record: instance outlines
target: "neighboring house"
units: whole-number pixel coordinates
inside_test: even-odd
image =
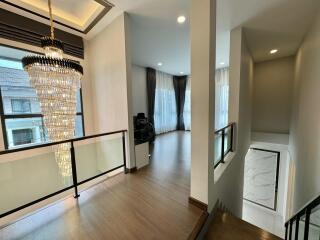
[[[37,98],[36,91],[31,87],[28,75],[22,68],[21,63],[8,60],[2,60],[0,67],[0,83],[2,100],[3,112],[5,113],[1,116],[5,118],[3,129],[7,129],[6,130],[3,136],[7,144],[7,148],[21,147],[26,145],[43,143],[48,141],[48,138],[45,129],[41,112],[41,108]],[[83,136],[81,116],[77,116],[76,127],[76,136]],[[77,106],[78,112],[81,112],[81,106]],[[80,105],[80,94],[78,94],[78,102]],[[6,63],[9,67],[3,67]],[[13,62],[17,64],[12,64]]]

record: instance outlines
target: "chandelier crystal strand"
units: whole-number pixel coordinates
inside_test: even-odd
[[[79,64],[63,58],[63,43],[54,38],[54,32],[51,5],[51,1],[48,0],[51,28],[51,37],[45,37],[41,39],[41,43],[44,50],[45,56],[29,56],[22,59],[24,68],[29,74],[31,85],[35,88],[40,104],[44,120],[44,124],[48,133],[49,140],[55,142],[70,139],[74,137],[77,98],[76,95],[80,87],[80,83],[83,73],[83,69]],[[70,142],[53,146],[55,157],[60,173],[63,177],[68,178],[72,175],[71,168]]]

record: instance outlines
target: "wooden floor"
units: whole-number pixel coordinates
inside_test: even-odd
[[[184,132],[176,132],[168,134],[164,134],[157,138],[153,151],[152,161],[149,167],[143,169],[133,174],[120,174],[81,193],[80,199],[76,200],[71,197],[21,220],[0,230],[0,240],[11,239],[60,239],[139,239],[187,239],[203,214],[202,210],[188,203],[190,175],[190,133]]]
[[[209,240],[279,240],[282,239],[270,233],[233,216],[229,214],[221,212],[217,212],[211,224],[207,233],[206,239]]]

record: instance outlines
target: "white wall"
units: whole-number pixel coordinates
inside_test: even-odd
[[[288,145],[289,143],[289,134],[278,134],[274,133],[256,132],[251,132],[251,137],[252,141],[262,142],[279,144]]]
[[[295,82],[294,89],[293,108],[292,121],[290,131],[290,152],[294,162],[295,176],[295,181],[293,207],[293,211],[296,211],[314,197],[320,194],[320,129],[319,125],[320,121],[320,113],[319,108],[320,96],[319,92],[320,84],[320,13],[316,18],[313,24],[303,42],[298,52],[296,59]]]
[[[89,64],[90,64],[88,56],[88,51],[86,51],[87,46],[87,42],[85,40],[84,43],[84,61],[83,59],[82,64],[84,71],[84,73],[81,84],[82,86],[82,90],[83,110],[84,116],[85,134],[87,135],[91,135],[95,133],[94,119],[93,110],[93,97],[92,99],[93,91],[92,80],[90,75],[90,71]]]
[[[90,77],[92,84],[92,95],[94,123],[96,133],[100,133],[119,130],[128,130],[127,147],[128,145],[128,167],[130,168],[135,166],[134,160],[132,111],[131,66],[131,58],[129,32],[129,19],[126,14],[122,14],[103,30],[86,44],[86,56],[88,56],[88,62]]]
[[[236,152],[232,156],[232,158],[227,159],[225,164],[220,164],[216,169],[214,174],[220,177],[215,177],[215,198],[221,202],[226,207],[235,215],[241,218],[242,216],[242,200],[243,192],[244,170],[244,159],[250,145],[251,121],[251,98],[253,75],[253,63],[251,55],[246,45],[246,41],[241,27],[231,30],[230,61],[229,114],[229,122],[236,122]]]
[[[294,57],[292,56],[254,64],[253,98],[252,102],[253,106],[252,113],[252,130],[259,132],[268,132],[289,134],[291,113],[292,95],[294,76]]]
[[[125,40],[124,15],[122,15],[116,19],[102,31],[87,43],[85,51],[87,56],[90,73],[90,77],[92,84],[92,92],[93,110],[95,130],[98,133],[117,130],[126,129],[128,128],[128,116],[127,111],[128,107],[127,100],[127,86]]]
[[[132,65],[132,89],[133,109],[132,111],[133,115],[137,115],[137,113],[143,112],[147,117],[148,115],[147,92],[146,77],[146,68],[135,65]]]

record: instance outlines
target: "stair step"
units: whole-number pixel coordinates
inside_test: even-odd
[[[206,239],[211,240],[238,240],[236,239],[243,240],[281,240],[281,238],[270,233],[251,224],[233,216],[225,212],[218,211],[215,215],[206,235]]]

